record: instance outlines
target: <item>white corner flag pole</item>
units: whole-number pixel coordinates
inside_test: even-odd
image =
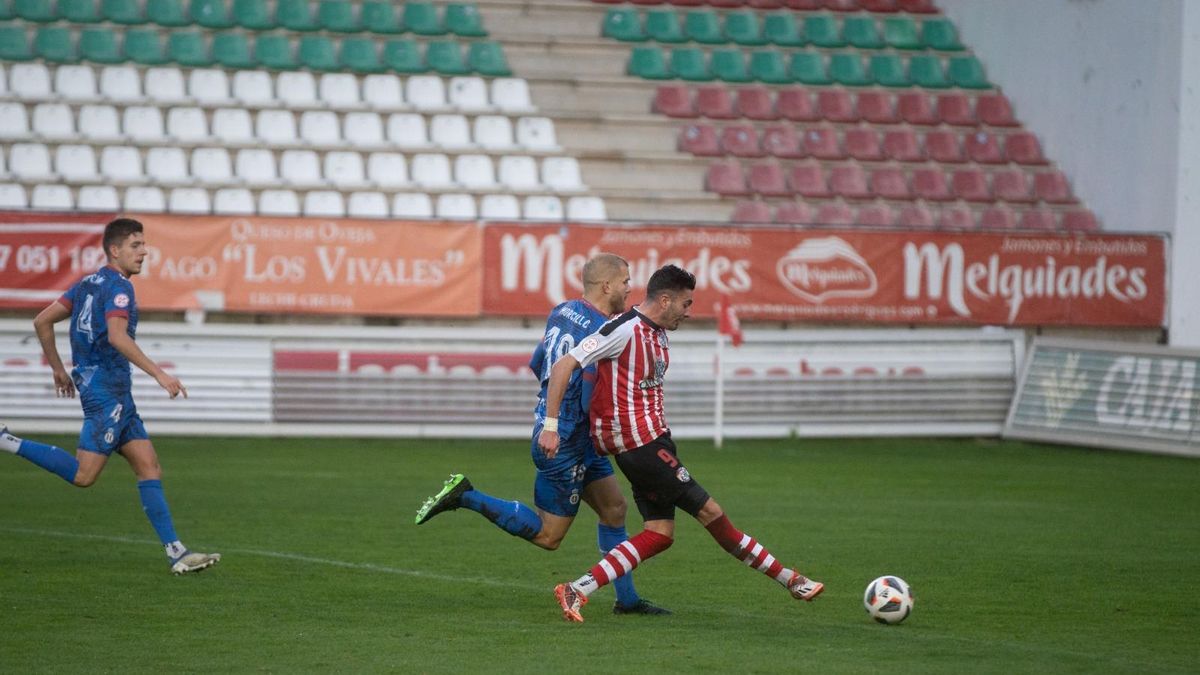
[[[723,346],[726,340],[726,336],[718,332],[717,337],[716,351],[714,359],[714,369],[716,378],[714,422],[714,444],[717,449],[721,449],[723,442],[723,393],[724,387]]]

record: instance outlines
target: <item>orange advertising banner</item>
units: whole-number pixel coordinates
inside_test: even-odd
[[[1047,325],[1155,327],[1165,326],[1167,264],[1164,237],[1144,235],[1108,235],[912,232],[730,228],[527,225],[491,224],[484,230],[483,312],[491,314],[541,316],[556,303],[581,294],[581,269],[588,258],[601,250],[616,253],[630,261],[634,287],[643,289],[651,273],[665,263],[679,264],[697,276],[694,316],[714,317],[719,298],[725,294],[739,317],[793,321],[930,324]],[[641,301],[642,294],[635,291],[630,302]]]
[[[134,278],[138,302],[143,309],[172,310],[201,308],[213,311],[422,316],[476,316],[480,315],[481,234],[474,223],[396,222],[256,217],[173,216],[158,215],[132,216],[145,223],[148,254],[141,274]],[[99,244],[102,227],[93,226],[88,234],[69,239],[37,223],[16,223],[10,218],[0,231],[24,242],[25,247],[40,247],[47,259],[87,261],[88,265],[60,264],[55,274],[37,276],[12,266],[0,272],[0,288],[16,288],[52,299],[77,279],[104,264]],[[0,295],[2,306],[16,306]]]

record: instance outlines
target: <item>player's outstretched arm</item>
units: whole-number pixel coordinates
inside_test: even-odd
[[[56,300],[40,312],[34,319],[34,327],[44,355],[52,369],[56,392],[59,397],[73,398],[75,394],[74,383],[65,368],[57,349],[54,331],[54,324],[70,317],[71,313],[68,308]]]
[[[552,458],[556,455],[560,439],[557,430],[557,420],[565,392],[571,377],[575,370],[580,367],[579,361],[569,354],[565,354],[553,364],[547,386],[546,424],[538,439],[538,444],[548,458]]]
[[[132,363],[155,379],[162,388],[167,391],[172,399],[181,394],[187,399],[187,391],[178,378],[167,373],[145,354],[127,332],[128,319],[121,316],[113,316],[108,319],[109,343]]]

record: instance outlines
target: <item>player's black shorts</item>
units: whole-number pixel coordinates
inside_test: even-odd
[[[692,479],[687,469],[678,459],[676,447],[668,432],[651,443],[615,456],[616,463],[631,484],[636,505],[644,520],[673,520],[676,506],[695,517],[709,498],[708,493]]]

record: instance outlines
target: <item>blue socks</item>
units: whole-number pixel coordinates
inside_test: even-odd
[[[142,480],[137,484],[142,503],[143,509],[164,546],[168,546],[178,542],[169,510],[160,480]]]
[[[21,457],[42,468],[59,476],[69,483],[73,483],[77,473],[79,465],[75,457],[61,448],[28,440],[22,440],[16,454]]]
[[[598,542],[601,555],[605,555],[619,544],[629,538],[625,527],[610,527],[598,522]],[[612,582],[617,598],[617,602],[624,607],[630,607],[638,603],[640,599],[633,584],[632,573],[621,576]]]
[[[479,513],[502,529],[512,535],[531,540],[541,531],[542,526],[541,519],[534,510],[518,501],[505,501],[475,490],[471,490],[463,493],[460,499],[460,506]]]

